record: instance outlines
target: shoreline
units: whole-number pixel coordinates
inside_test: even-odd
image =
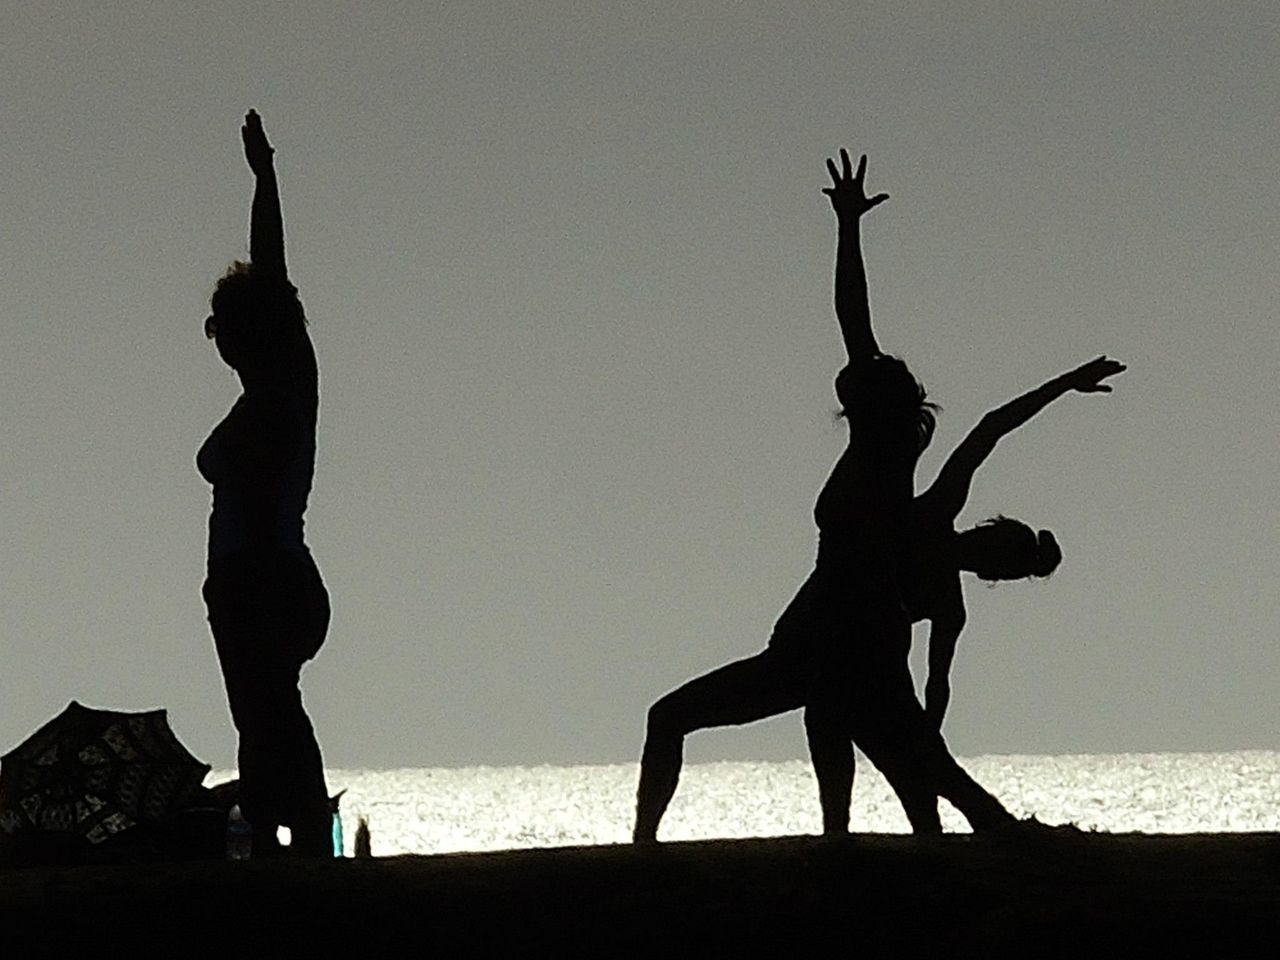
[[[901,835],[864,834],[833,840],[811,836],[540,849],[338,860],[197,861],[85,867],[14,867],[0,870],[0,943],[7,956],[52,956],[111,943],[186,951],[203,936],[250,954],[308,950],[324,956],[363,951],[395,953],[435,949],[449,956],[545,955],[550,952],[607,956],[681,956],[696,949],[714,956],[773,947],[783,954],[844,943],[838,952],[862,956],[995,955],[1033,949],[1036,956],[1110,955],[1122,949],[1159,949],[1171,956],[1274,956],[1280,941],[1280,834],[1106,834],[1049,830],[1021,836],[948,835],[927,841]]]

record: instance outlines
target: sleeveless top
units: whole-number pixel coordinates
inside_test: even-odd
[[[948,597],[959,590],[959,570],[954,567],[942,567],[937,560],[939,551],[954,534],[954,525],[944,522],[930,522],[925,518],[913,515],[907,531],[905,546],[902,552],[902,571],[899,576],[900,592],[905,609],[912,623],[933,619],[952,605]]]
[[[913,497],[914,473],[919,453],[915,434],[886,429],[871,410],[850,425],[850,440],[815,501],[814,518],[819,531],[817,566],[819,570],[832,565],[877,569],[902,550]]]
[[[871,404],[867,410],[851,411],[850,440],[816,499],[813,517],[820,533],[814,570],[777,621],[768,646],[803,658],[859,638],[849,634],[853,622],[891,610],[896,617],[902,610],[897,573],[903,563],[913,491],[915,466],[920,452],[913,424],[910,430],[888,423]]]
[[[231,558],[264,559],[283,553],[312,561],[304,537],[304,515],[314,475],[318,402],[314,391],[299,391],[288,382],[246,391],[209,435],[196,456],[198,472],[213,486],[208,545],[208,567]],[[316,364],[307,339],[305,353],[296,359],[313,372]]]

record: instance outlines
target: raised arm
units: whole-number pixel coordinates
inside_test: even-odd
[[[247,162],[257,179],[251,212],[250,237],[250,260],[255,270],[278,275],[282,279],[287,277],[285,260],[283,223],[278,186],[273,163],[273,150],[263,130],[260,116],[253,110],[249,110],[241,130]]]
[[[838,236],[835,275],[835,309],[851,364],[881,353],[872,330],[866,276],[860,242],[860,217],[889,197],[884,192],[869,199],[865,194],[864,183],[867,159],[864,154],[860,159],[857,172],[853,173],[848,153],[843,147],[840,151],[841,170],[831,158],[826,161],[834,186],[822,189],[830,199],[838,221]]]
[[[949,457],[932,486],[921,496],[929,510],[952,520],[960,513],[968,497],[973,476],[1001,438],[1024,424],[1053,401],[1071,391],[1086,393],[1110,393],[1112,388],[1101,382],[1125,370],[1126,366],[1103,355],[1075,369],[1062,374],[986,414]]]

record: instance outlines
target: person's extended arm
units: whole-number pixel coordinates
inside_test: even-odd
[[[957,612],[931,621],[928,649],[928,674],[925,686],[925,717],[933,728],[940,729],[950,700],[949,674],[954,657],[957,642],[965,623],[965,615],[962,606]]]
[[[1108,393],[1112,388],[1101,381],[1127,369],[1120,362],[1101,356],[1075,369],[1062,374],[986,414],[949,457],[931,488],[923,496],[932,501],[931,508],[951,519],[958,515],[967,500],[973,476],[1001,438],[1021,426],[1055,400],[1072,390],[1084,393]]]
[[[866,276],[860,241],[860,217],[889,197],[883,193],[868,199],[864,190],[866,155],[861,156],[856,174],[852,170],[847,150],[840,149],[841,169],[829,158],[827,164],[834,186],[822,189],[830,199],[838,221],[838,236],[835,275],[835,309],[850,362],[859,362],[880,353],[872,330]]]
[[[250,261],[255,269],[285,278],[287,274],[285,260],[283,222],[277,181],[273,163],[273,149],[266,138],[259,115],[250,109],[241,130],[247,163],[257,178],[251,212],[250,237]]]

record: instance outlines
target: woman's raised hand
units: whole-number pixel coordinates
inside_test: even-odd
[[[846,216],[859,217],[877,205],[890,198],[886,192],[869,198],[865,195],[864,182],[867,160],[866,154],[861,156],[856,174],[853,173],[849,155],[843,147],[839,152],[842,168],[838,170],[834,161],[828,157],[826,164],[833,181],[833,187],[823,188],[822,192],[828,196],[837,215],[842,217]]]
[[[263,130],[260,116],[251,108],[246,115],[241,130],[247,162],[256,176],[272,170],[272,157],[274,152]]]
[[[1112,387],[1101,382],[1124,371],[1127,366],[1103,355],[1065,374],[1066,381],[1070,388],[1083,393],[1112,392]]]

